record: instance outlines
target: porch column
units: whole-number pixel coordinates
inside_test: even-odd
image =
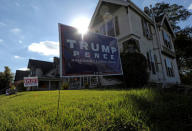
[[[51,81],[49,79],[49,91],[51,88]]]

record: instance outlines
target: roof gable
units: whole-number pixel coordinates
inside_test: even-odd
[[[162,28],[165,24],[166,25],[169,32],[175,37],[176,37],[176,36],[171,25],[167,16],[168,15],[164,15],[161,22],[160,21],[160,25]]]
[[[101,6],[104,2],[107,3],[116,5],[128,7],[129,6],[135,10],[137,12],[144,17],[145,17],[145,19],[152,23],[152,19],[144,12],[139,8],[132,2],[129,0],[125,1],[121,0],[99,0],[99,1],[96,7],[95,11],[93,15],[90,23],[89,28],[92,28],[93,25],[96,17],[99,12],[99,10]]]
[[[99,10],[101,6],[103,3],[104,2],[113,4],[117,5],[128,6],[128,2],[127,2],[120,0],[99,0],[98,4],[97,5],[94,13],[91,19],[91,21],[89,27],[90,28],[93,26],[94,22],[94,21],[96,17],[99,12]]]

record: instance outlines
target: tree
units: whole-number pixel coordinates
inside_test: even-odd
[[[10,68],[7,66],[3,67],[5,68],[4,72],[0,72],[0,90],[4,89],[9,87],[9,85],[13,80],[13,74],[11,72]]]
[[[177,60],[179,68],[179,69],[183,68],[190,69],[192,68],[192,27],[188,27],[186,28],[185,28],[176,33],[176,38],[174,44],[175,44],[175,48],[176,52]]]
[[[175,32],[176,31],[177,31],[181,29],[177,24],[182,21],[184,21],[192,15],[192,13],[190,12],[181,5],[173,4],[166,3],[162,2],[163,3],[156,3],[154,7],[153,8],[154,13],[155,17],[161,16],[165,14],[167,14],[167,15],[172,26]]]

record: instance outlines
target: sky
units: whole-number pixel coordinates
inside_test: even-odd
[[[59,41],[58,28],[58,23],[74,26],[78,23],[78,20],[83,21],[88,26],[90,20],[93,14],[97,4],[99,0],[0,0],[0,72],[4,71],[4,66],[9,66],[14,74],[17,69],[24,70],[27,68],[28,60],[33,59],[48,61],[52,61],[53,56],[59,56],[58,41]],[[172,4],[174,3],[182,5],[187,9],[192,12],[192,1],[190,0],[131,0],[138,6],[143,10],[144,6],[153,5],[157,2],[165,1]],[[181,23],[182,27],[188,26],[192,26],[192,16],[186,21]]]

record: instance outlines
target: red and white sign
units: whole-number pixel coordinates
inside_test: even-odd
[[[38,86],[38,77],[24,77],[24,87],[29,87]]]

